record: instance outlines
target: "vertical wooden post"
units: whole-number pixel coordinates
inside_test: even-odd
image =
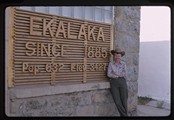
[[[112,24],[111,29],[111,38],[110,45],[110,49],[115,49],[113,48],[114,40],[114,28],[113,30],[114,26]],[[111,54],[110,60],[113,60],[113,56]],[[110,50],[109,53],[110,55]]]
[[[83,81],[85,84],[87,77],[87,39],[85,39],[84,44],[85,51],[84,49],[85,54],[84,59],[84,64],[83,62],[85,69],[84,67],[83,76]]]
[[[51,82],[50,80],[51,85],[55,85],[55,73],[56,75],[55,71],[52,71],[51,74]],[[52,56],[51,61],[52,64],[54,64],[55,59],[56,58]],[[56,40],[55,38],[52,38],[52,39],[53,44]]]
[[[8,51],[8,69],[7,67],[8,71],[7,76],[8,76],[7,81],[8,79],[8,87],[14,87],[14,82],[13,80],[14,76],[13,78],[14,73],[13,66],[13,59],[14,61],[13,56],[13,50],[14,46],[13,48],[14,44],[13,46],[14,42],[14,20],[15,8],[11,7],[12,8],[8,8],[10,9],[6,11],[9,12],[5,14],[9,14],[9,18],[7,19],[9,19],[7,23],[5,24],[9,24],[8,28],[6,28],[8,33],[8,48],[5,49]]]

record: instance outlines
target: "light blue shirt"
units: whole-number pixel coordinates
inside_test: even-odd
[[[125,77],[125,80],[127,75],[127,70],[126,63],[122,61],[121,60],[119,64],[114,62],[115,61],[110,61],[112,62],[109,62],[107,75],[109,78],[124,77]]]

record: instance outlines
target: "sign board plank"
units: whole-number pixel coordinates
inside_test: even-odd
[[[112,25],[90,21],[75,19],[59,16],[41,13],[32,12],[14,8],[12,12],[13,16],[12,17],[14,22],[12,24],[12,31],[9,36],[14,39],[10,39],[9,45],[10,45],[9,49],[11,54],[8,56],[11,57],[9,64],[9,73],[12,77],[9,77],[9,87],[21,85],[48,84],[48,83],[53,84],[65,82],[78,82],[99,81],[108,80],[106,73],[109,60],[110,60],[110,49],[112,49],[113,41],[113,30]]]

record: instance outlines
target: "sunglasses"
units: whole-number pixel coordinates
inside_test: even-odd
[[[121,54],[121,52],[114,52],[117,54]]]

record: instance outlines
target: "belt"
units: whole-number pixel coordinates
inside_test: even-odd
[[[113,78],[110,79],[116,79],[125,78],[123,77],[117,77]]]
[[[113,78],[116,79],[123,78],[125,77],[115,77],[117,78]]]

